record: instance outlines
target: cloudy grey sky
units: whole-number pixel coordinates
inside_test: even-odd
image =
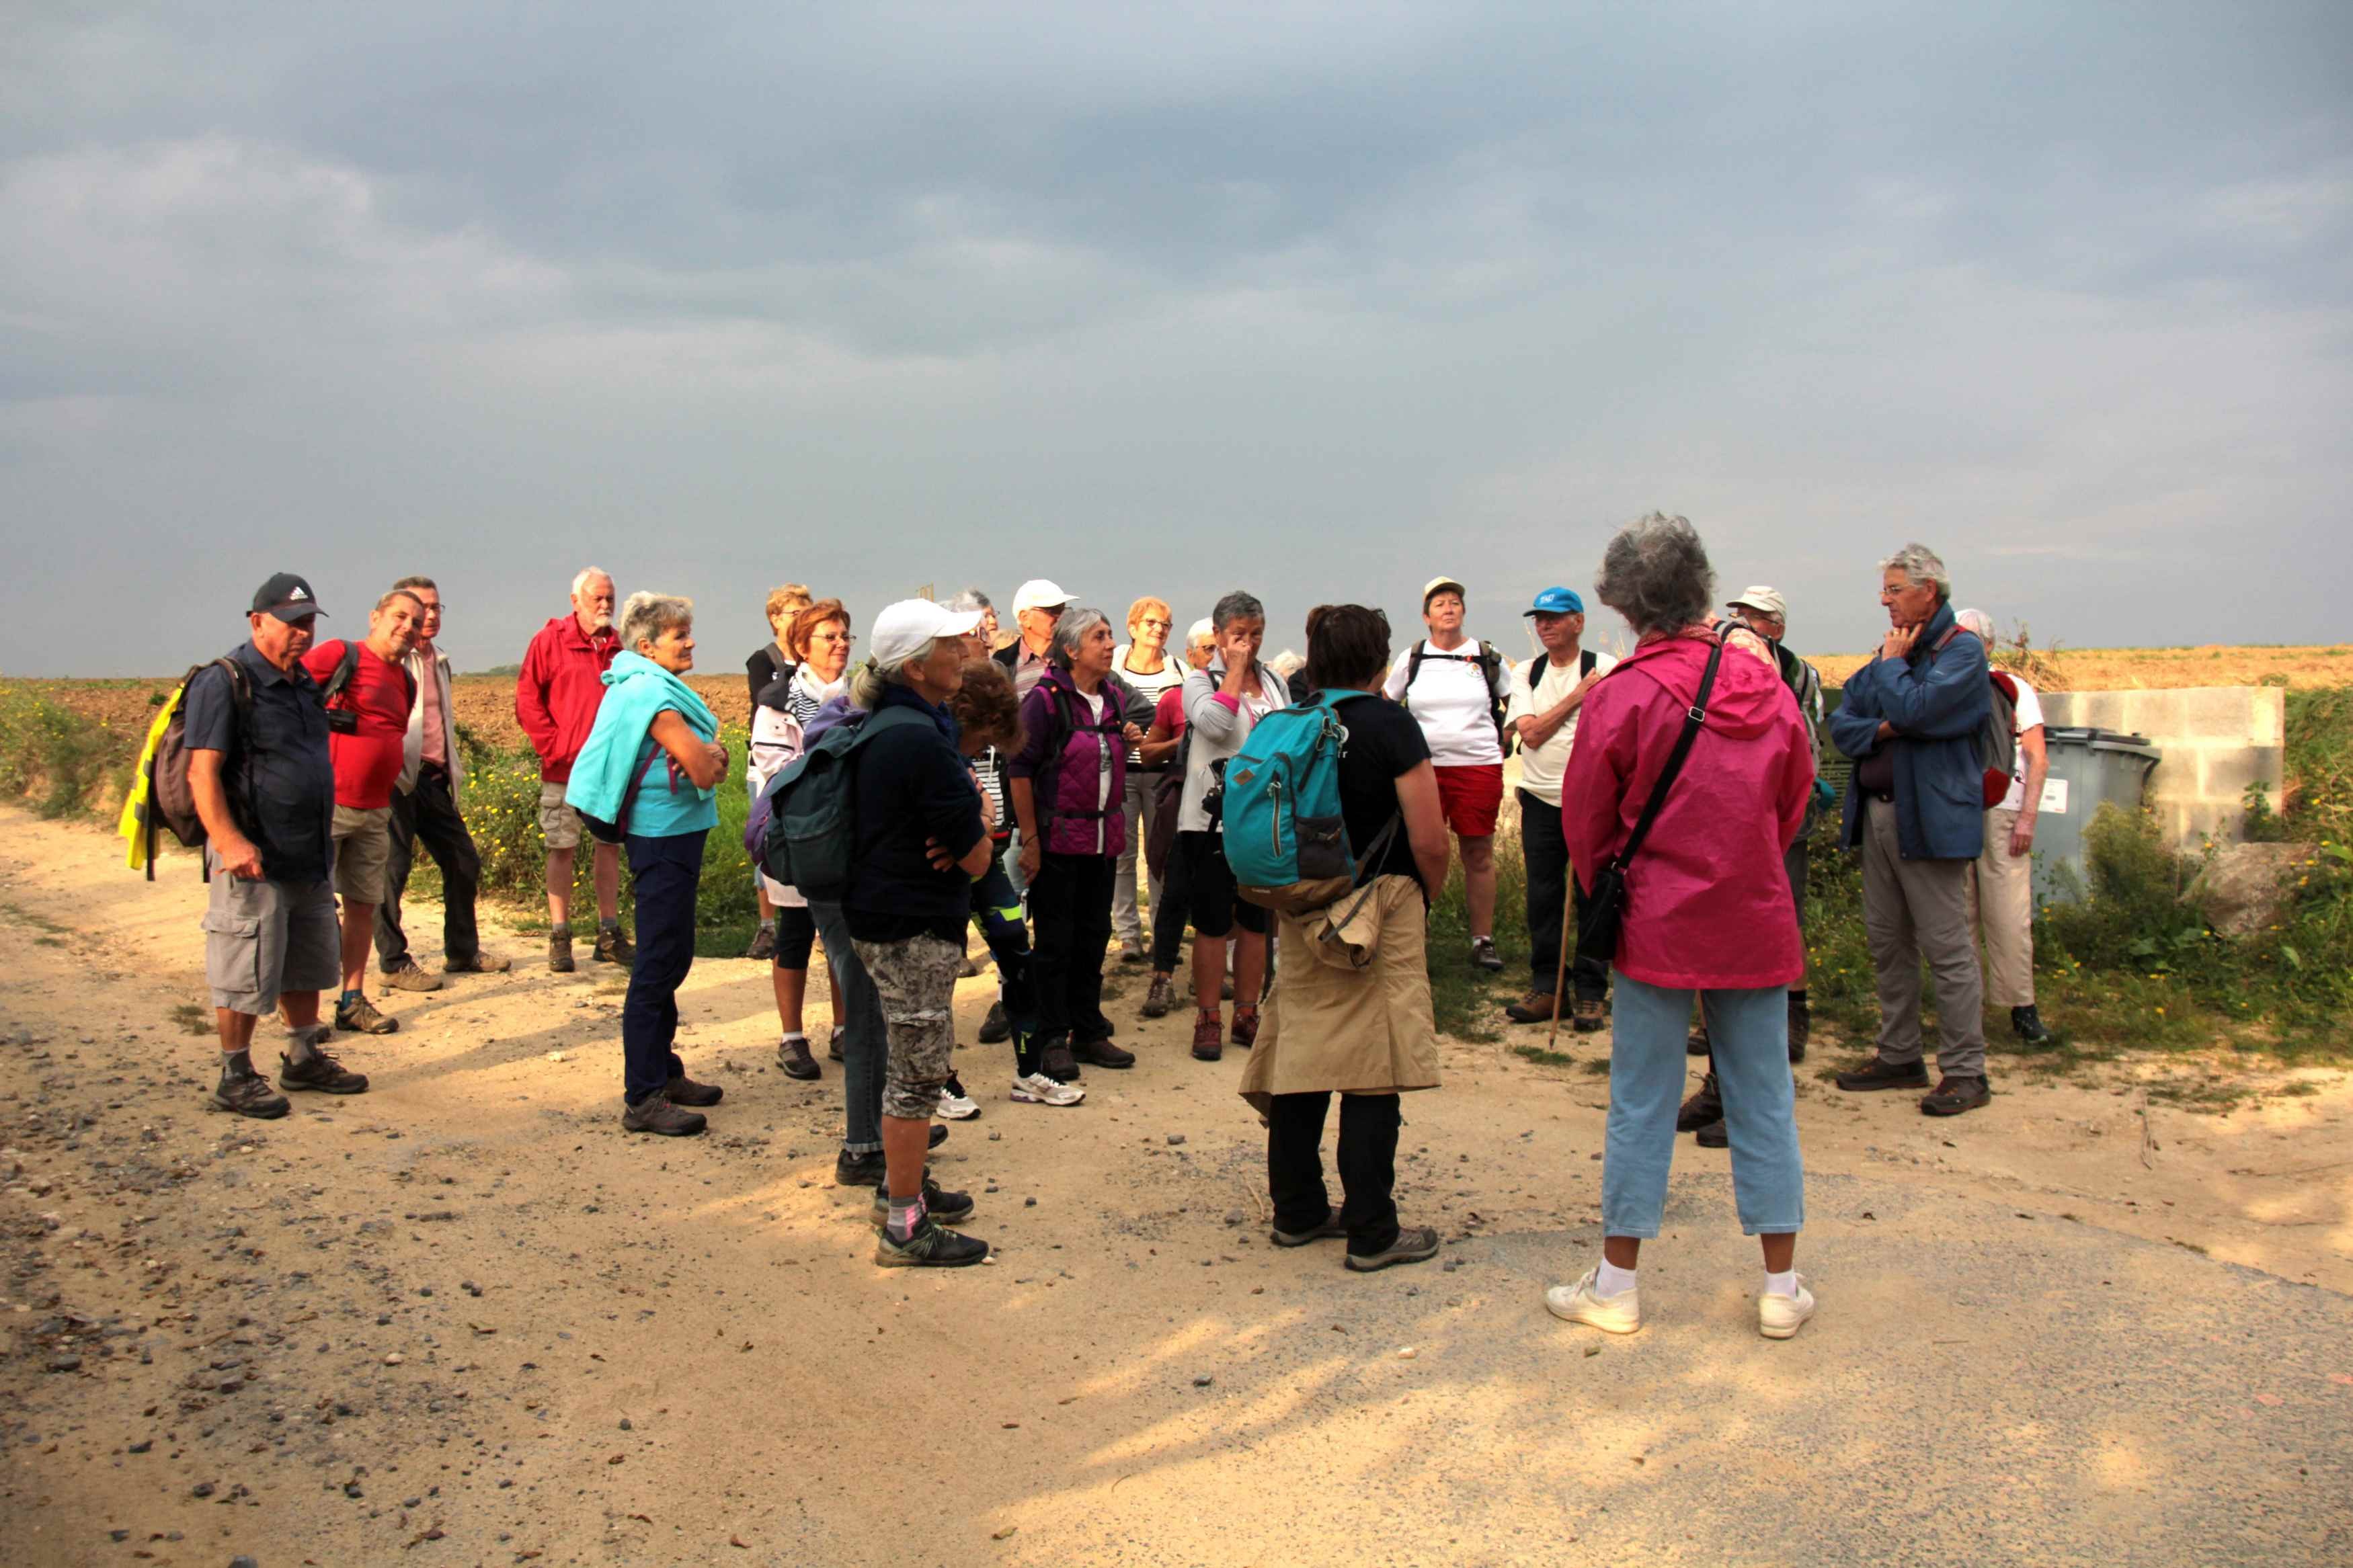
[[[396,574],[438,576],[461,668],[511,661],[582,563],[698,599],[706,670],[738,668],[770,583],[797,577],[871,612],[925,583],[1011,590],[1047,574],[1114,613],[1148,590],[1192,617],[1234,584],[1268,599],[1279,644],[1322,598],[1386,604],[1404,637],[1422,580],[1442,570],[1471,583],[1474,629],[1518,648],[1524,595],[1556,580],[1585,590],[1610,527],[1655,506],[1694,520],[1726,585],[1782,585],[1799,647],[1861,648],[1877,623],[1873,561],[1915,536],[1944,551],[1964,597],[2073,645],[2346,637],[2353,402],[2353,10],[2340,4],[1857,5],[89,5],[23,0],[0,58],[0,671],[168,672],[227,646],[255,583],[280,567],[307,572],[343,629]]]

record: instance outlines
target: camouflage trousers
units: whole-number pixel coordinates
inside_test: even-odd
[[[954,1044],[953,995],[963,949],[935,936],[924,934],[892,942],[853,942],[854,947],[877,992],[886,1028],[887,1061],[881,1112],[885,1117],[927,1121],[933,1117],[939,1094],[950,1072]]]

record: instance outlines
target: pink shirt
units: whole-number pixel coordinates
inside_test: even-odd
[[[415,647],[421,658],[424,674],[419,683],[419,701],[421,709],[421,758],[426,763],[447,769],[447,727],[444,720],[438,672],[438,655],[429,641],[419,641]]]

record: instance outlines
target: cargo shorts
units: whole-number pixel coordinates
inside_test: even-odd
[[[538,806],[538,820],[547,850],[573,850],[581,843],[586,832],[580,815],[565,801],[566,783],[542,781]]]
[[[853,945],[878,994],[886,1029],[887,1058],[881,1114],[888,1118],[930,1121],[950,1070],[955,1037],[952,999],[963,948],[934,935],[923,934],[891,943],[853,941]]]
[[[390,847],[390,806],[364,809],[335,805],[333,812],[332,837],[334,847],[333,887],[335,893],[353,903],[375,907],[385,902]]]
[[[340,934],[333,887],[330,881],[291,882],[239,879],[223,868],[216,853],[206,850],[211,868],[207,910],[200,923],[206,933],[206,972],[214,1006],[259,1017],[274,1013],[284,992],[332,992],[341,982]]]

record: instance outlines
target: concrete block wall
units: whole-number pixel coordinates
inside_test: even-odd
[[[2277,687],[2224,687],[2198,689],[2040,693],[2047,722],[2052,727],[2096,727],[2145,736],[2163,755],[2149,776],[2146,800],[2170,842],[2185,851],[2196,851],[2207,838],[2235,843],[2242,837],[2243,791],[2250,783],[2262,782],[2276,808],[2284,787],[2284,690]]]

